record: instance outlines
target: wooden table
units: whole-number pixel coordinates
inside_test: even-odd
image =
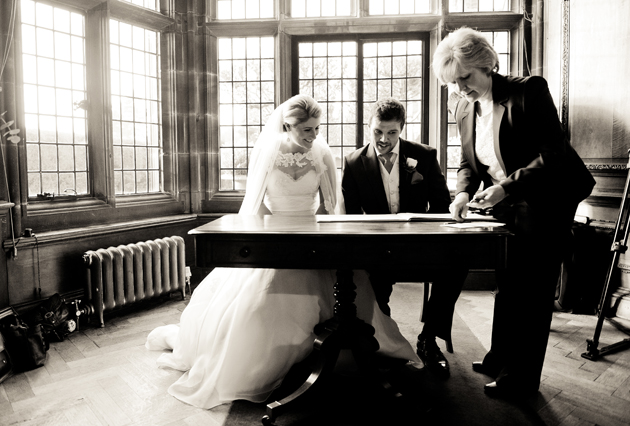
[[[428,276],[457,264],[468,264],[471,269],[488,269],[500,272],[506,269],[508,236],[512,235],[505,228],[472,228],[464,230],[441,226],[443,222],[334,222],[318,223],[315,216],[300,217],[227,215],[190,231],[195,237],[197,265],[201,267],[253,267],[287,269],[333,269],[337,271],[337,281],[334,285],[335,295],[334,318],[315,327],[317,337],[313,346],[318,353],[318,363],[305,383],[291,395],[281,400],[269,404],[262,424],[271,425],[277,416],[286,409],[287,405],[311,388],[319,378],[331,371],[342,348],[369,348],[365,356],[353,351],[358,365],[369,375],[377,376],[372,356],[378,349],[373,327],[356,317],[355,288],[352,279],[353,269],[402,271],[412,269],[420,269]],[[387,389],[388,384],[377,377]]]

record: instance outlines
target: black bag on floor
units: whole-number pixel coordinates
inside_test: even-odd
[[[49,345],[44,335],[41,324],[30,325],[23,321],[13,309],[11,315],[4,319],[2,326],[2,333],[5,339],[6,348],[10,356],[15,372],[27,371],[44,365],[46,361]]]
[[[0,384],[12,373],[13,369],[13,365],[7,348],[6,347],[4,339],[2,334],[0,331]]]

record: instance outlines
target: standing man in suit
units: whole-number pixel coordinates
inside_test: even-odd
[[[368,124],[368,134],[369,144],[347,155],[344,160],[342,188],[346,214],[383,214],[404,212],[411,213],[448,213],[451,199],[445,178],[439,166],[435,148],[399,138],[406,121],[405,109],[401,102],[391,97],[377,101],[373,106]],[[429,368],[443,377],[449,377],[449,364],[436,343],[436,336],[449,341],[455,304],[460,293],[468,270],[460,264],[458,268],[441,273],[431,279],[434,284],[430,298],[425,308],[425,324],[422,332],[418,337],[417,354]],[[388,303],[396,277],[389,272],[369,271],[371,281],[379,306],[384,313],[390,314]]]

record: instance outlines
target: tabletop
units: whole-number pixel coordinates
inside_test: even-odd
[[[189,231],[196,237],[197,260],[198,266],[207,267],[222,266],[237,267],[314,268],[356,268],[387,269],[393,267],[406,267],[411,265],[426,268],[441,268],[448,267],[459,260],[469,262],[472,267],[478,269],[502,269],[506,261],[507,240],[511,233],[503,227],[458,229],[444,226],[442,222],[403,221],[353,222],[318,222],[316,216],[285,216],[227,215]]]

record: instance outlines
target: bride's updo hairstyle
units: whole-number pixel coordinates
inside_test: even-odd
[[[294,126],[307,121],[311,118],[318,118],[322,115],[322,110],[318,103],[311,97],[306,95],[296,95],[285,102],[283,113],[284,123]],[[283,131],[287,131],[286,126]]]
[[[462,27],[454,31],[445,37],[439,44],[434,54],[433,59],[432,67],[435,74],[442,84],[452,83],[459,71],[468,70],[472,68],[480,69],[488,75],[499,71],[499,62],[497,53],[486,37],[482,33],[466,27]]]

